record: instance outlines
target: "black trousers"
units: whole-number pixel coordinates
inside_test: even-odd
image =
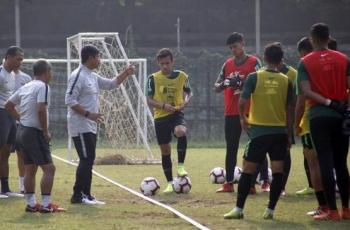
[[[96,140],[97,142],[96,134],[90,132],[86,133],[79,134],[79,136],[73,137],[74,144],[79,157],[79,164],[76,173],[76,179],[75,184],[73,188],[74,196],[79,197],[83,194],[87,195],[91,195],[92,170],[96,154]]]
[[[241,127],[239,115],[235,115],[233,116],[225,116],[225,129],[226,151],[226,157],[225,161],[226,175],[226,181],[229,182],[233,182],[234,177],[234,173],[235,167],[237,163],[237,155],[241,133],[242,130]]]
[[[335,188],[335,179],[333,175],[333,168],[335,169],[337,178],[337,184],[339,189],[342,205],[347,207],[349,202],[349,174],[347,166],[347,161],[349,142],[349,137],[342,134],[342,119],[334,117],[317,117],[310,120],[310,131],[315,150],[317,154],[321,173],[321,177],[328,206],[332,210],[336,209]]]

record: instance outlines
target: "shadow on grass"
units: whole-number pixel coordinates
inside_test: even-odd
[[[287,221],[280,220],[276,219],[272,220],[266,220],[262,221],[261,219],[259,220],[250,220],[245,219],[246,222],[255,226],[259,226],[258,229],[300,229],[308,229],[307,226],[304,225],[299,223]]]

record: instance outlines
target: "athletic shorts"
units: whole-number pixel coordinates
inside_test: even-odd
[[[52,163],[52,159],[51,155],[50,146],[48,142],[45,139],[42,131],[36,128],[23,126],[21,124],[18,128],[16,138],[16,145],[22,154],[23,160],[25,165],[32,165],[30,164],[39,165],[44,165]]]
[[[170,143],[172,139],[172,135],[174,135],[174,130],[176,126],[181,125],[186,126],[186,125],[183,113],[175,113],[165,117],[155,120],[155,130],[157,138],[158,143],[159,145],[166,144]]]
[[[16,138],[16,124],[15,120],[5,109],[1,108],[0,109],[0,147],[1,147],[7,144],[7,145],[11,145],[15,144]]]
[[[304,148],[313,149],[313,146],[311,137],[310,133],[308,133],[301,136],[301,141]]]
[[[287,134],[270,134],[256,137],[249,141],[246,147],[243,157],[245,160],[256,163],[260,163],[263,162],[266,156],[266,153],[268,153],[271,161],[284,161],[287,153]]]

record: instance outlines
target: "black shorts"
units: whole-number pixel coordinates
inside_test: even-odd
[[[173,133],[176,126],[181,125],[186,126],[186,125],[183,113],[175,113],[165,117],[155,120],[155,130],[157,138],[158,144],[161,145],[163,144],[167,144],[171,142]]]
[[[313,146],[311,137],[310,133],[308,133],[301,136],[301,141],[304,148],[313,149]]]
[[[5,145],[11,145],[15,144],[16,138],[16,124],[15,120],[5,109],[1,108],[0,109],[0,148]]]
[[[30,164],[39,165],[44,165],[52,163],[52,159],[51,154],[49,143],[45,139],[42,131],[36,128],[31,127],[27,127],[20,125],[17,130],[16,141],[16,145],[22,154],[23,160],[25,165],[32,165]]]
[[[249,141],[246,147],[243,158],[248,161],[256,163],[262,163],[265,158],[267,153],[268,153],[271,161],[284,161],[287,153],[287,134],[268,134],[270,135],[265,135],[257,137]]]

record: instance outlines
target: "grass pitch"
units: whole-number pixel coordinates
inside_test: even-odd
[[[186,169],[190,174],[193,186],[191,192],[186,195],[164,195],[160,193],[154,197],[156,199],[175,208],[211,229],[338,229],[350,229],[350,221],[332,222],[316,222],[304,214],[317,206],[314,196],[302,197],[297,197],[294,192],[306,186],[306,179],[303,167],[303,159],[300,145],[292,148],[292,167],[287,187],[287,196],[280,199],[275,212],[275,220],[263,220],[262,215],[268,201],[268,193],[260,193],[260,188],[256,187],[259,193],[253,196],[249,196],[246,203],[244,220],[223,220],[223,214],[232,209],[237,194],[216,194],[215,190],[220,186],[209,183],[208,172],[215,167],[224,165],[225,150],[221,148],[189,148],[186,160]],[[1,229],[194,229],[194,227],[165,210],[136,197],[97,177],[93,177],[93,193],[98,198],[107,202],[106,206],[93,206],[71,205],[69,201],[75,176],[75,168],[59,161],[55,160],[55,164],[57,168],[53,194],[53,201],[68,209],[67,213],[49,214],[29,214],[24,212],[25,202],[21,199],[0,199],[0,211]],[[145,177],[150,176],[156,177],[160,182],[162,191],[166,183],[162,170],[161,165],[138,165],[104,166],[99,165],[94,168],[98,172],[138,191],[141,180]],[[10,183],[13,190],[17,190],[17,172],[15,162],[16,158],[13,154],[10,163],[11,172]],[[52,153],[65,157],[66,149],[55,149]],[[98,155],[108,154],[109,149],[98,149]],[[238,165],[241,165],[243,148],[239,150]],[[37,178],[37,188],[39,184],[40,172]],[[176,154],[173,154],[173,162],[176,162]],[[41,197],[37,196],[40,202]],[[37,189],[37,194],[41,193]]]

